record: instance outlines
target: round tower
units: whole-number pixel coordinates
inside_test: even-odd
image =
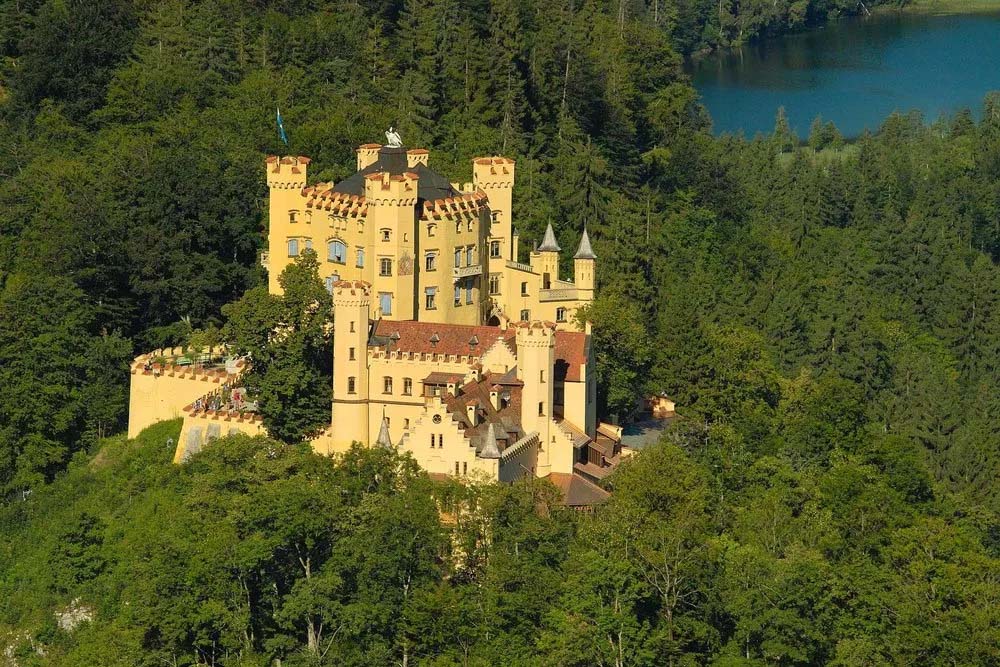
[[[332,443],[334,451],[345,451],[354,441],[369,444],[369,405],[369,382],[367,346],[369,334],[369,315],[371,304],[371,286],[363,281],[342,281],[333,285],[334,323],[333,350],[333,364]]]

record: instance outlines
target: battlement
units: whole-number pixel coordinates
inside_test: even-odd
[[[529,322],[522,322],[512,323],[512,326],[516,328],[516,343],[519,348],[523,346],[528,347],[552,347],[555,343],[555,337],[556,325],[552,322],[537,320],[533,320]]]
[[[271,189],[300,189],[305,187],[307,178],[307,169],[311,159],[303,156],[286,156],[282,157],[271,155],[266,158],[267,185]]]
[[[490,189],[496,189],[500,188],[507,189],[513,187],[515,175],[515,161],[509,158],[501,157],[481,157],[473,160],[473,171],[474,185],[479,188]]]
[[[365,200],[371,206],[415,206],[417,201],[417,184],[420,177],[414,172],[406,172],[402,174],[394,175],[388,172],[365,174]]]
[[[407,159],[407,165],[410,169],[414,168],[418,165],[428,166],[429,155],[429,151],[425,149],[411,149],[406,151]]]
[[[377,161],[379,152],[382,146],[376,143],[362,144],[356,151],[357,157],[357,170],[360,171]]]
[[[359,280],[343,280],[333,284],[333,299],[335,307],[366,307],[370,306],[371,296],[371,287],[370,283]]]

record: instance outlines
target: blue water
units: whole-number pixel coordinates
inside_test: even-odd
[[[928,122],[966,107],[979,114],[985,93],[1000,89],[1000,14],[936,16],[891,13],[864,19],[844,20],[810,32],[763,41],[739,51],[712,56],[692,66],[692,79],[711,115],[715,132],[771,133],[777,109],[782,105],[799,137],[805,138],[816,115],[834,121],[845,136],[856,136],[866,128],[875,130],[892,111],[921,110]]]

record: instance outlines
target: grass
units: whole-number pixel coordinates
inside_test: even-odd
[[[933,15],[946,15],[984,13],[1000,13],[1000,0],[911,0],[904,7],[900,8],[888,5],[882,5],[876,8],[875,12],[890,12],[897,11]]]

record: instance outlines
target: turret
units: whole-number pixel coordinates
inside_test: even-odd
[[[306,186],[309,158],[300,156],[288,156],[280,157],[271,155],[266,158],[266,180],[269,192],[268,253],[264,263],[269,275],[269,291],[276,294],[282,291],[277,279],[284,269],[294,258],[289,256],[288,239],[303,239],[311,235],[311,231],[305,224],[304,199],[301,194],[302,189]]]
[[[538,431],[541,448],[538,460],[538,476],[546,475],[545,466],[549,465],[548,451],[551,440],[552,415],[554,391],[553,374],[554,366],[555,328],[553,323],[536,321],[519,324],[516,334],[517,358],[517,374],[523,385],[521,392],[521,418],[522,428],[527,432]]]
[[[371,286],[363,281],[342,281],[333,285],[334,335],[333,348],[334,364],[332,421],[333,445],[335,451],[344,451],[354,441],[369,443],[368,420],[369,379],[367,346],[369,331],[369,314],[371,303]]]
[[[542,243],[531,255],[531,265],[534,272],[542,275],[542,289],[550,289],[552,282],[558,280],[559,256],[561,249],[556,240],[551,223],[548,223]]]
[[[503,245],[502,258],[506,260],[516,260],[509,245],[512,231],[512,192],[515,175],[515,162],[509,158],[499,157],[474,158],[473,165],[473,187],[484,192],[487,196],[493,221],[490,226],[489,238],[500,240]]]
[[[592,300],[595,287],[595,278],[596,256],[592,249],[586,228],[584,228],[578,248],[574,256],[574,282],[579,291],[588,291],[589,295],[582,294],[579,298]]]
[[[393,449],[394,447],[389,432],[389,425],[387,417],[383,414],[379,433],[374,445],[386,449]]]
[[[425,149],[411,149],[406,151],[407,159],[407,166],[409,169],[413,169],[420,165],[428,167],[429,151]]]
[[[361,145],[357,150],[357,171],[361,171],[372,164],[377,161],[379,152],[382,147],[382,145],[375,143]]]

